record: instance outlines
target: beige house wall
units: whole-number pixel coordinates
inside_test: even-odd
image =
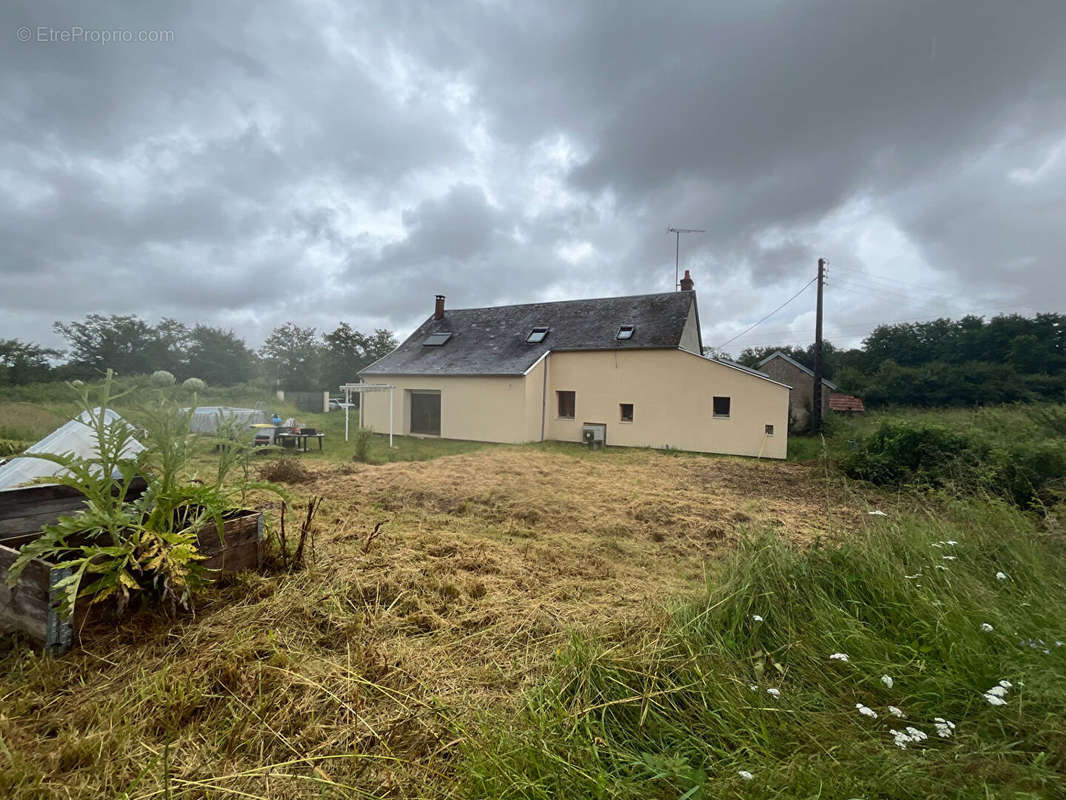
[[[441,391],[441,438],[511,443],[531,440],[526,404],[527,398],[527,380],[523,377],[466,377],[460,376],[434,377],[374,376],[373,382],[396,386],[393,394],[394,432],[400,435],[410,435],[410,390]],[[387,433],[389,429],[389,392],[372,392],[363,394],[363,424],[379,433]],[[539,439],[539,394],[537,404],[537,439]]]
[[[410,433],[410,390],[441,391],[441,438],[513,443],[541,440],[542,408],[544,408],[544,439],[580,442],[583,422],[607,424],[607,445],[649,447],[777,458],[786,457],[789,389],[683,350],[638,350],[555,352],[533,366],[525,377],[425,377],[375,376],[374,382],[394,385],[394,431],[404,436]],[[364,424],[382,434],[389,430],[389,392],[364,393]],[[575,419],[559,419],[557,391],[575,391],[576,405]],[[730,417],[716,419],[711,411],[713,396],[731,397]],[[634,421],[629,423],[621,421],[621,403],[634,404]],[[775,427],[772,436],[765,433],[767,423]]]
[[[546,439],[580,441],[583,422],[607,424],[607,445],[640,446],[777,458],[786,458],[789,389],[714,361],[678,350],[556,352],[549,355]],[[571,420],[558,418],[557,391],[576,391],[575,418]],[[713,396],[731,397],[730,418],[715,418],[712,412]],[[620,403],[634,404],[634,422],[621,422]],[[773,435],[765,434],[765,425],[774,425]]]

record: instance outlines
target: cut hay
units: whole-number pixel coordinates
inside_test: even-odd
[[[792,539],[807,542],[850,524],[866,524],[863,509],[845,509],[834,496],[834,517],[827,516],[826,487],[811,483],[809,468],[796,465],[636,451],[605,456],[516,446],[381,467],[300,464],[311,476],[306,490],[325,498],[316,520],[316,561],[295,574],[249,575],[204,594],[197,617],[174,624],[149,617],[135,617],[118,630],[86,630],[83,650],[53,661],[16,649],[0,661],[0,737],[11,756],[0,772],[0,797],[160,797],[167,784],[173,796],[319,797],[360,795],[356,790],[399,797],[439,795],[450,780],[449,762],[464,731],[486,709],[514,703],[523,689],[538,679],[574,630],[603,631],[642,625],[662,614],[662,602],[691,591],[702,580],[703,566],[748,527],[769,527]]]

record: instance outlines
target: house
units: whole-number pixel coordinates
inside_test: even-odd
[[[698,307],[688,272],[679,292],[446,311],[444,296],[437,295],[434,313],[394,351],[360,372],[363,382],[394,387],[393,391],[367,393],[363,398],[361,423],[378,431],[389,430],[391,417],[398,433],[491,442],[582,441],[584,426],[595,425],[607,445],[636,446],[781,458],[786,457],[789,386],[756,371],[703,356]]]
[[[813,394],[814,374],[812,370],[778,350],[756,364],[756,369],[779,381],[789,384],[792,388],[790,400],[790,422],[792,430],[806,430],[810,423],[810,419],[813,409]],[[830,408],[830,395],[839,388],[832,381],[822,378],[822,408],[826,413]]]

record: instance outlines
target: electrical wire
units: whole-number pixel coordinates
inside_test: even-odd
[[[818,279],[816,276],[809,281],[795,294],[768,314],[741,333],[724,342],[714,349],[720,349],[746,334],[775,314],[797,298]]]

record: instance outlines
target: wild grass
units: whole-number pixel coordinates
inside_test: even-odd
[[[683,605],[659,625],[628,637],[577,637],[559,654],[548,682],[530,694],[523,713],[491,719],[482,735],[467,743],[460,771],[462,796],[513,798],[594,797],[1051,797],[1066,792],[1066,575],[1066,554],[1061,529],[1041,523],[1001,501],[948,501],[939,514],[911,513],[880,519],[834,546],[798,548],[777,536],[755,533],[711,570],[703,597]],[[929,737],[899,749],[891,732],[910,725]],[[982,694],[1004,680],[1011,684],[1003,706],[992,706]],[[956,725],[951,738],[937,736],[936,717]],[[876,720],[858,712],[857,703],[875,711]],[[905,718],[894,717],[888,706],[900,708]]]

